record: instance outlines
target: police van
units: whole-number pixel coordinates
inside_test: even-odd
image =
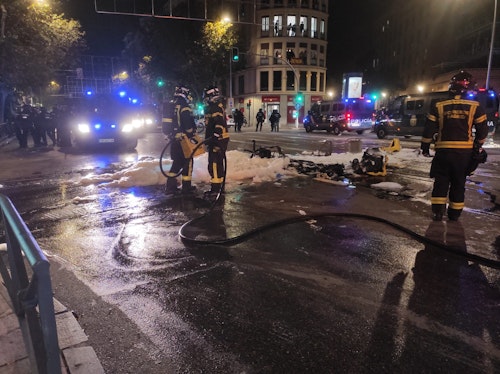
[[[304,118],[303,123],[306,132],[311,132],[314,130],[325,130],[328,132],[332,132],[337,135],[341,134],[343,131],[354,132],[361,134],[365,131],[371,131],[375,118],[374,101],[362,97],[357,99],[348,99],[337,101],[325,101],[320,103],[316,103],[312,106],[309,114]]]
[[[424,128],[426,117],[432,107],[437,101],[441,101],[449,98],[449,91],[420,94],[403,95],[396,98],[385,108],[378,111],[374,125],[374,131],[378,138],[382,139],[389,135],[403,136],[407,137],[414,136],[421,136]],[[471,99],[479,101],[487,114],[488,126],[490,134],[494,133],[498,122],[498,116],[499,102],[498,97],[495,91],[482,89],[477,91],[470,92],[467,96]]]

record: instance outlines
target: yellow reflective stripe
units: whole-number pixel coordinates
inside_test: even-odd
[[[446,148],[467,149],[472,149],[473,145],[473,141],[469,140],[470,141],[440,141],[436,142],[435,147],[436,148]]]
[[[176,177],[177,173],[169,172],[167,173],[167,177]]]
[[[162,118],[162,122],[169,123],[173,122],[172,121],[172,118]]]
[[[447,203],[447,197],[431,197],[431,203],[437,205],[443,205]]]
[[[192,111],[190,107],[189,108],[188,106],[183,108],[182,107],[181,112],[187,111],[191,112]]]
[[[190,176],[184,176],[184,174],[181,178],[182,181],[191,181],[192,179],[192,177]]]
[[[485,113],[484,115],[482,115],[474,120],[474,122],[475,124],[480,123],[486,121],[487,121],[487,117]]]
[[[427,113],[427,117],[430,121],[435,122],[437,121],[437,117],[429,113],[428,115]]]
[[[421,142],[426,143],[431,143],[433,139],[431,138],[421,138]]]
[[[465,204],[464,202],[450,202],[449,204],[449,208],[457,210],[462,210],[464,208]]]
[[[211,183],[221,184],[223,182],[224,178],[217,178],[215,177],[211,179],[210,182]]]

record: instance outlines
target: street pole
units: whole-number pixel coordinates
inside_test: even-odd
[[[487,74],[485,86],[486,89],[489,89],[490,76],[491,72],[492,57],[494,46],[495,30],[496,26],[497,8],[497,0],[495,0],[494,5],[494,12],[492,28],[491,39],[489,55],[488,62]]]
[[[232,90],[232,55],[230,52],[229,59],[229,92],[230,100],[232,100],[232,95],[233,97]]]

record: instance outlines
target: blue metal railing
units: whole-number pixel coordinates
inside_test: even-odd
[[[61,374],[60,355],[54,309],[52,289],[48,261],[29,230],[12,203],[6,196],[0,194],[0,243],[6,243],[7,252],[0,257],[0,272],[11,300],[14,311],[17,315],[30,361],[33,373]]]

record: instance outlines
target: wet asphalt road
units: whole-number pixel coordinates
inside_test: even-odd
[[[182,224],[207,212],[210,206],[200,198],[165,199],[159,186],[118,190],[72,186],[55,177],[25,183],[19,180],[2,189],[14,202],[42,248],[51,255],[55,297],[75,311],[107,373],[298,373],[419,372],[494,373],[500,371],[500,325],[497,320],[500,303],[498,270],[466,261],[463,257],[452,255],[384,223],[344,216],[338,213],[374,215],[409,228],[415,233],[450,245],[457,251],[465,251],[496,260],[500,254],[499,219],[496,214],[465,212],[460,222],[430,222],[428,205],[402,197],[373,191],[360,185],[353,188],[318,182],[306,177],[284,182],[250,186],[232,192],[205,218],[185,227],[186,236],[203,242],[240,235],[257,228],[254,234],[232,245],[181,242],[178,231]],[[309,215],[333,213],[332,217],[313,218],[275,227],[265,226],[282,219],[300,217],[304,212]]]

